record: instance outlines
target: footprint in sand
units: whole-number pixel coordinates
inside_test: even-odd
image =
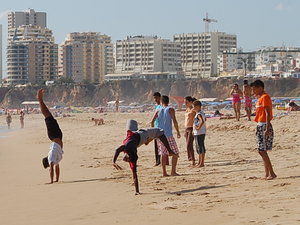
[[[177,209],[177,207],[169,206],[168,206],[164,208],[166,210]]]

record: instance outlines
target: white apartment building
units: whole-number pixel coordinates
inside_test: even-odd
[[[135,36],[133,37],[129,37],[125,40],[120,40],[116,42],[115,49],[115,73],[129,73],[170,72],[175,72],[182,73],[180,50],[180,44],[169,40],[161,39],[156,36]]]
[[[29,25],[22,25],[15,29],[15,33],[11,40],[9,40],[7,47],[7,82],[10,84],[41,83],[48,80],[54,80],[57,78],[58,54],[58,45],[54,43],[54,38],[51,30],[37,26]]]
[[[241,75],[248,72],[255,71],[255,52],[243,52],[242,49],[235,49],[235,48],[218,54],[218,74],[221,75],[225,75],[232,74]],[[245,69],[245,65],[246,67],[246,72]]]
[[[256,72],[261,73],[285,72],[289,71],[289,70],[293,69],[294,65],[293,64],[293,60],[300,57],[300,48],[275,47],[266,47],[264,48],[258,49],[255,56]]]
[[[178,34],[174,35],[174,42],[180,44],[181,48],[181,57],[182,67],[185,74],[186,78],[207,78],[218,74],[218,64],[217,66],[218,56],[219,53],[237,47],[237,36],[220,32],[210,32],[206,33],[198,33]]]
[[[76,82],[88,81],[89,82],[98,83],[104,80],[104,75],[114,72],[113,45],[110,37],[106,35],[95,32],[75,32],[67,35],[66,40],[62,43],[60,47],[59,72],[59,76],[67,77],[72,79]]]
[[[23,25],[29,25],[38,26],[42,28],[46,28],[47,26],[47,14],[44,12],[36,12],[32,9],[30,9],[20,12],[12,12],[8,13],[8,40],[10,40],[14,35],[15,29]]]

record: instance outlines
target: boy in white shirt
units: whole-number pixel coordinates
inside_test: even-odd
[[[50,146],[50,150],[48,154],[48,157],[43,158],[42,162],[44,167],[45,168],[50,167],[50,184],[52,184],[54,180],[54,172],[55,170],[56,178],[55,182],[59,182],[60,171],[59,162],[61,161],[63,152],[62,132],[58,124],[45,104],[43,100],[43,98],[45,91],[41,88],[37,93],[37,98],[39,102],[42,114],[44,115],[47,128],[48,137],[52,142]]]
[[[193,102],[193,106],[194,110],[196,113],[194,120],[193,127],[193,134],[195,138],[196,146],[196,150],[199,155],[199,161],[196,167],[201,168],[199,167],[204,167],[204,163],[205,155],[206,151],[204,143],[206,131],[206,118],[204,112],[200,110],[202,105],[201,102],[198,100],[197,100]]]

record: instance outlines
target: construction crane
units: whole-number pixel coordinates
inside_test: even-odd
[[[206,33],[209,32],[209,24],[213,22],[219,22],[215,19],[211,18],[208,17],[208,13],[206,13],[206,17],[202,19],[204,20],[203,21],[205,24],[205,31]]]

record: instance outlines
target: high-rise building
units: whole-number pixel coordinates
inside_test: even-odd
[[[66,40],[62,43],[60,47],[59,68],[59,76],[63,76],[68,78],[72,78],[76,82],[88,81],[89,82],[98,83],[104,80],[104,76],[109,73],[113,73],[114,69],[113,52],[113,45],[109,36],[95,32],[77,32],[68,34]]]
[[[116,62],[116,73],[128,73],[161,72],[182,72],[181,64],[180,49],[180,44],[169,40],[161,39],[156,36],[136,36],[134,37],[129,37],[125,40],[120,40],[116,42],[115,52]]]
[[[186,78],[206,78],[217,75],[217,59],[219,53],[237,47],[237,39],[236,35],[227,34],[222,32],[208,32],[206,33],[198,33],[178,34],[174,35],[174,39],[175,43],[179,43],[181,46],[181,59],[183,71],[185,72]]]
[[[57,78],[58,70],[58,45],[54,43],[54,38],[51,30],[46,27],[46,13],[37,13],[31,9],[23,12],[11,12],[8,16],[8,33],[7,56],[7,80],[9,84],[41,83],[48,80],[54,80]]]
[[[3,53],[2,44],[2,24],[0,24],[0,81],[3,77],[3,69],[2,64],[3,66],[2,62],[3,64],[2,60],[3,60],[2,56],[3,58],[2,51]]]
[[[47,26],[47,16],[45,12],[35,12],[33,9],[29,9],[21,12],[12,12],[8,13],[8,40],[10,40],[14,35],[15,29],[23,25],[29,25],[38,26],[42,28],[46,28]]]

